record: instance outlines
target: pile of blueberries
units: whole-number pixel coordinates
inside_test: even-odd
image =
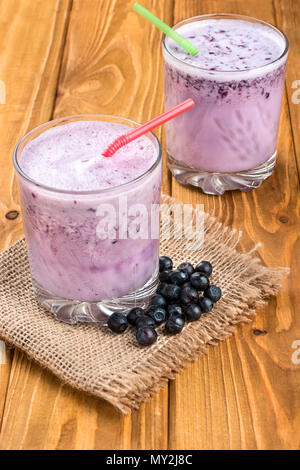
[[[221,298],[222,292],[219,287],[210,283],[209,278],[212,273],[213,268],[210,262],[206,261],[201,261],[195,268],[190,262],[184,262],[179,265],[177,269],[173,270],[173,262],[169,257],[163,256],[159,258],[159,284],[156,295],[152,298],[146,312],[143,308],[137,307],[133,308],[128,312],[127,316],[120,312],[114,312],[108,319],[108,327],[113,331],[120,334],[124,332],[130,324],[137,328],[136,337],[139,344],[143,346],[149,346],[157,340],[157,333],[155,328],[165,322],[165,332],[172,334],[180,333],[184,327],[186,321],[195,321],[199,319],[202,313],[207,313],[211,311],[215,302]],[[204,295],[199,295],[200,291]]]

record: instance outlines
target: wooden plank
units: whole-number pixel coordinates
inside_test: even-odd
[[[299,390],[300,384],[300,369],[291,360],[293,342],[300,337],[300,320],[295,307],[299,301],[299,242],[299,184],[288,110],[285,102],[280,135],[279,156],[275,174],[265,182],[260,189],[249,193],[230,192],[220,197],[208,196],[195,189],[185,188],[172,180],[172,195],[186,202],[203,203],[206,210],[215,215],[226,224],[244,230],[243,249],[247,248],[260,241],[264,244],[257,250],[263,261],[270,266],[291,266],[292,270],[284,291],[258,314],[253,324],[239,327],[235,336],[216,348],[210,350],[208,356],[201,358],[174,381],[170,388],[170,404],[169,443],[171,449],[291,449],[299,448],[300,404]],[[234,12],[258,17],[275,23],[273,1],[260,2],[252,0],[246,2],[213,0],[199,2],[175,1],[174,21],[200,14],[212,12]],[[286,10],[285,25],[290,21],[290,10]],[[268,332],[262,335],[253,334],[255,329]],[[294,50],[295,55],[299,54],[298,50]]]
[[[0,251],[18,239],[22,233],[22,225],[20,217],[9,219],[4,216],[10,211],[19,210],[17,191],[12,163],[12,156],[13,150],[20,137],[28,130],[43,122],[47,121],[51,116],[57,83],[57,79],[62,52],[62,46],[65,34],[65,25],[70,5],[70,0],[51,0],[45,3],[41,0],[35,0],[34,8],[25,0],[12,0],[8,2],[1,2],[0,10],[1,26],[0,31],[1,37],[0,80],[6,85],[6,104],[0,104],[0,160],[1,170],[0,201]]]
[[[41,0],[35,0],[34,9],[31,3],[24,0],[11,0],[7,2],[1,2],[0,9],[0,81],[0,169],[0,251],[18,239],[22,233],[22,223],[19,215],[19,206],[12,161],[13,150],[20,137],[29,129],[49,119],[51,115],[62,51],[63,40],[66,32],[65,27],[71,0],[51,0],[45,3]],[[7,351],[5,364],[0,365],[0,430],[4,411],[13,355],[13,351]],[[5,217],[11,211],[17,211],[14,218]]]
[[[167,395],[166,391],[157,394],[149,404],[141,406],[140,410],[128,416],[123,416],[106,402],[86,394],[78,392],[65,385],[52,374],[38,366],[34,361],[30,361],[21,353],[17,351],[14,359],[5,411],[0,449],[55,449],[59,450],[118,449],[142,449],[149,448],[154,449],[166,444],[161,438],[167,439],[167,424],[164,412],[167,407]]]
[[[121,115],[140,121],[144,121],[163,111],[163,78],[159,39],[162,34],[132,11],[132,2],[74,0],[73,4],[61,71],[54,117],[82,113],[101,113]],[[106,403],[65,387],[50,374],[18,354],[14,362],[3,424],[2,448],[35,449],[161,449],[167,448],[168,412],[168,388],[156,394],[147,405],[142,405],[139,411],[125,418]],[[143,3],[166,21],[172,23],[172,1],[149,1]],[[169,190],[170,180],[164,171],[164,192]]]
[[[299,22],[300,20],[299,3],[292,0],[287,0],[283,2],[276,0],[274,0],[275,16],[278,27],[284,31],[288,38],[290,43],[290,47],[287,72],[286,85],[289,110],[291,117],[293,135],[293,139],[296,151],[298,174],[300,174],[299,168],[300,164],[300,137],[299,133],[300,123],[300,81],[299,68],[300,58],[299,54],[300,40]]]

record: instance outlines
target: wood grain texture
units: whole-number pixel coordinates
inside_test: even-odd
[[[246,251],[259,241],[258,255],[269,266],[291,266],[291,274],[282,293],[260,312],[252,324],[238,327],[237,334],[191,365],[174,381],[133,414],[125,417],[119,414],[107,403],[62,385],[53,375],[30,361],[20,352],[9,352],[7,365],[0,366],[0,449],[167,449],[300,449],[300,367],[292,363],[292,342],[300,339],[299,292],[299,178],[298,174],[300,107],[293,104],[291,96],[291,83],[296,80],[300,62],[297,1],[289,0],[155,0],[143,0],[143,4],[169,24],[194,15],[212,12],[232,12],[252,15],[277,24],[283,28],[294,45],[289,63],[287,85],[281,128],[278,163],[274,174],[258,190],[248,193],[230,192],[221,197],[207,196],[195,189],[183,187],[171,179],[166,167],[164,154],[163,190],[186,202],[203,203],[206,210],[226,224],[244,230],[242,246]],[[5,0],[0,7],[1,28],[0,79],[7,83],[7,105],[0,105],[0,178],[0,250],[19,238],[22,230],[20,217],[9,221],[4,215],[10,210],[19,210],[16,188],[9,156],[20,136],[28,129],[51,118],[75,113],[101,113],[121,115],[142,122],[163,111],[163,76],[160,39],[162,34],[132,11],[133,0],[46,0]],[[160,129],[156,135],[164,137]]]
[[[25,0],[12,0],[0,3],[0,35],[1,39],[0,66],[0,80],[5,84],[6,92],[6,104],[0,104],[0,250],[4,249],[18,239],[23,232],[19,209],[17,192],[12,164],[12,156],[13,150],[20,137],[28,130],[37,125],[48,120],[51,116],[56,89],[59,67],[61,60],[68,15],[71,4],[70,0],[51,0],[47,2],[40,0],[35,0],[35,6]],[[5,365],[0,365],[0,427],[2,422],[13,355],[12,351],[7,353]],[[9,211],[18,211],[13,213],[13,218],[6,218]]]
[[[300,227],[299,220],[299,182],[288,107],[285,101],[281,126],[278,162],[274,175],[265,182],[260,189],[249,193],[231,192],[219,197],[204,195],[194,189],[187,189],[172,180],[172,195],[184,201],[204,204],[205,209],[216,216],[225,223],[244,231],[243,248],[247,249],[259,242],[258,254],[267,266],[291,266],[292,271],[283,293],[271,302],[257,317],[251,325],[237,327],[236,335],[217,348],[210,350],[208,357],[202,358],[181,375],[170,386],[170,402],[169,445],[174,449],[206,448],[211,449],[298,449],[300,445],[299,429],[300,425],[299,395],[300,381],[300,369],[291,362],[292,342],[300,336],[300,320],[298,312],[300,280],[298,266],[300,261],[299,240]],[[252,0],[246,2],[232,1],[177,1],[175,3],[174,22],[186,17],[209,12],[234,12],[257,17],[275,23],[274,6],[272,1],[259,2]],[[293,24],[289,23],[290,12],[285,11],[285,31],[288,36]],[[266,331],[264,335],[255,335],[254,330]],[[187,401],[194,393],[197,399]],[[185,424],[178,426],[179,421]]]
[[[299,71],[300,59],[299,55],[300,41],[300,33],[299,29],[300,15],[300,5],[299,1],[290,0],[286,0],[283,2],[279,0],[274,0],[274,15],[276,20],[277,26],[283,30],[287,35],[290,43],[289,62],[286,78],[286,85],[289,110],[291,116],[291,120],[293,137],[296,153],[298,175],[300,175],[300,137],[299,133],[300,123],[300,75]]]
[[[73,449],[77,450],[102,449],[131,449],[160,448],[167,439],[167,424],[165,410],[167,410],[167,395],[165,391],[161,392],[154,397],[149,404],[143,405],[139,411],[131,416],[123,416],[106,402],[85,393],[80,393],[63,384],[52,374],[26,358],[21,352],[16,351],[14,358],[4,416],[0,444],[0,449],[43,449],[55,449],[60,450]],[[151,426],[145,425],[151,421]]]
[[[14,361],[6,407],[1,443],[1,448],[10,449],[78,449],[101,448],[112,449],[125,447],[123,427],[127,418],[122,417],[108,404],[83,393],[77,393],[69,387],[65,386],[51,374],[41,368],[33,362],[27,360],[25,356],[17,351]],[[103,442],[103,429],[107,431]]]

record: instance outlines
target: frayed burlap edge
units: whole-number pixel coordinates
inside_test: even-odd
[[[13,332],[5,330],[0,323],[0,336],[3,340],[25,352],[29,357],[34,359],[42,366],[49,369],[65,383],[99,397],[108,401],[120,411],[125,414],[139,407],[140,403],[149,399],[152,394],[166,385],[167,380],[174,379],[177,373],[200,355],[206,354],[209,346],[215,346],[221,341],[233,334],[235,325],[244,322],[250,322],[258,308],[262,308],[268,299],[279,292],[283,278],[289,274],[289,268],[269,268],[262,266],[260,260],[254,256],[256,248],[247,253],[239,253],[236,248],[243,234],[223,226],[212,216],[204,214],[206,242],[199,258],[207,258],[212,260],[221,273],[226,273],[228,263],[230,267],[229,274],[234,273],[236,281],[232,287],[227,286],[229,279],[223,274],[221,285],[226,294],[215,307],[212,314],[206,314],[202,316],[200,321],[188,324],[180,335],[172,336],[161,335],[158,343],[149,348],[143,360],[136,361],[128,371],[113,373],[108,372],[101,377],[96,382],[80,381],[76,375],[66,375],[55,362],[32,351],[26,341],[18,341]],[[168,246],[169,241],[161,241],[161,253],[169,255],[181,260],[186,256],[178,253],[178,246]],[[11,255],[15,253],[15,247],[25,242],[21,240],[0,255]],[[177,203],[174,199],[164,196],[163,201],[171,207]],[[90,326],[77,326],[73,328],[94,328]],[[112,343],[116,336],[112,335],[111,339]]]

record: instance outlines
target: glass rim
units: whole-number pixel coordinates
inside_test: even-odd
[[[215,13],[213,14],[205,14],[187,18],[180,21],[173,25],[171,29],[176,29],[185,23],[195,21],[199,19],[223,17],[234,18],[238,18],[245,21],[253,22],[257,22],[266,26],[276,31],[280,35],[281,35],[285,43],[284,49],[280,56],[268,63],[264,65],[243,70],[210,70],[206,68],[200,67],[196,65],[187,63],[175,56],[169,49],[166,44],[166,34],[163,35],[162,42],[162,47],[164,51],[168,54],[176,61],[181,64],[184,64],[187,68],[191,68],[195,70],[199,70],[208,73],[212,75],[225,74],[231,75],[238,74],[246,74],[252,71],[264,70],[284,58],[288,54],[289,50],[289,41],[287,37],[283,31],[276,26],[266,21],[251,16],[232,13]]]
[[[91,195],[111,193],[121,188],[126,189],[137,182],[143,179],[148,175],[151,174],[161,161],[162,155],[162,149],[161,144],[157,136],[151,131],[144,135],[150,134],[158,146],[157,153],[157,157],[154,163],[143,173],[136,178],[120,185],[109,188],[98,189],[94,190],[67,190],[45,185],[40,183],[26,174],[19,165],[18,156],[18,152],[20,147],[26,138],[27,138],[36,131],[53,123],[58,123],[65,120],[74,119],[75,122],[80,120],[81,117],[84,122],[84,118],[110,118],[119,119],[137,126],[141,125],[140,123],[121,116],[100,114],[79,114],[75,115],[70,115],[54,119],[35,127],[25,134],[18,142],[13,152],[13,162],[16,172],[26,180],[38,187],[42,188],[50,192],[73,195]],[[101,119],[97,119],[99,120],[101,123]],[[91,120],[93,119],[86,119]]]

